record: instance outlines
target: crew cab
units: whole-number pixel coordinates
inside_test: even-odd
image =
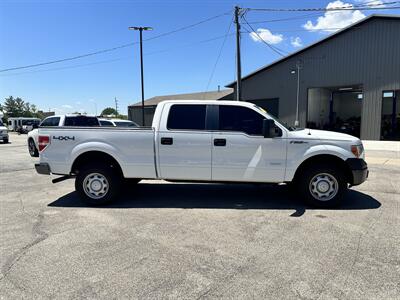
[[[38,127],[41,126],[49,127],[62,126],[75,126],[86,127],[101,126],[96,116],[91,116],[74,114],[66,115],[57,115],[48,117],[43,120],[39,125],[34,126],[32,130],[28,132],[27,140],[28,146],[28,150],[29,154],[33,157],[39,157],[39,152],[38,140],[39,132]]]
[[[321,207],[338,205],[349,185],[358,185],[365,181],[368,175],[368,169],[364,159],[364,150],[361,141],[357,138],[346,134],[317,130],[288,128],[261,108],[251,103],[227,101],[179,100],[158,103],[151,128],[130,128],[100,127],[93,129],[78,127],[48,127],[42,126],[39,130],[39,140],[40,162],[35,165],[37,172],[41,174],[64,175],[55,181],[75,177],[75,188],[81,198],[94,205],[99,205],[117,199],[124,178],[132,178],[138,182],[142,179],[161,179],[175,181],[277,183],[287,183],[297,188],[298,194],[311,204]]]

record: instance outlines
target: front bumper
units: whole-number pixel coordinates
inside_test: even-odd
[[[363,183],[368,177],[369,173],[367,164],[363,159],[355,158],[350,158],[346,160],[346,162],[350,169],[352,174],[352,178],[350,178],[350,185],[354,186]]]
[[[35,166],[35,168],[38,174],[50,175],[51,173],[51,172],[49,164],[45,163],[36,163]]]

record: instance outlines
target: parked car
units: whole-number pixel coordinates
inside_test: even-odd
[[[93,116],[79,115],[56,115],[45,118],[40,124],[39,127],[56,127],[65,126],[70,127],[68,126],[79,127],[92,127],[101,126],[97,118]],[[39,131],[37,127],[28,133],[27,141],[28,143],[28,148],[29,154],[33,157],[38,157],[39,153],[38,149],[39,149],[38,135]]]
[[[0,139],[1,139],[3,143],[8,143],[9,141],[8,129],[7,128],[4,124],[0,118]]]
[[[110,127],[139,127],[139,125],[134,122],[129,120],[117,119],[99,118],[99,123],[100,121],[101,126]]]
[[[22,127],[20,131],[20,133],[24,133],[24,134],[28,133],[34,129],[38,128],[38,127],[41,122],[41,120],[39,119],[34,119],[36,120],[27,121]]]
[[[38,173],[65,175],[56,181],[75,177],[75,188],[81,198],[91,204],[97,205],[109,202],[117,197],[124,178],[141,179],[160,179],[176,181],[277,183],[292,183],[298,190],[298,195],[315,206],[322,207],[338,205],[349,185],[358,185],[365,181],[368,175],[368,169],[364,157],[363,145],[358,138],[342,133],[308,129],[296,130],[286,127],[276,119],[254,104],[246,102],[192,100],[194,101],[166,101],[158,104],[151,127],[128,128],[100,127],[92,130],[57,127],[40,127],[39,138],[40,163],[34,164]]]

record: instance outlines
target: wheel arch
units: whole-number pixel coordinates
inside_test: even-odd
[[[119,162],[111,155],[105,152],[96,150],[91,150],[79,154],[73,161],[70,173],[75,175],[80,172],[79,171],[79,170],[82,166],[87,165],[93,163],[93,164],[101,162],[103,164],[109,165],[110,167],[115,169],[122,177],[123,175],[123,171]]]
[[[335,155],[329,154],[317,154],[306,159],[298,166],[293,177],[293,181],[296,181],[307,168],[313,166],[313,165],[324,164],[331,164],[335,166],[340,168],[344,173],[346,177],[346,182],[348,183],[352,182],[352,176],[353,176],[350,168],[346,162],[341,158]]]

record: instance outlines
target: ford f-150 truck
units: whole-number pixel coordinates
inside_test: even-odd
[[[301,197],[315,206],[325,207],[339,204],[348,186],[358,185],[365,181],[368,175],[367,165],[364,160],[364,151],[362,143],[358,138],[344,134],[321,130],[288,128],[261,108],[249,102],[217,101],[180,101],[163,101],[157,106],[151,128],[126,128],[104,127],[95,128],[65,127],[40,127],[39,132],[39,141],[40,163],[35,165],[37,173],[63,175],[59,180],[75,177],[75,189],[83,199],[92,204],[98,205],[111,201],[117,197],[124,178],[132,178],[132,181],[144,179],[161,179],[173,181],[226,182],[287,183],[297,188]]]

